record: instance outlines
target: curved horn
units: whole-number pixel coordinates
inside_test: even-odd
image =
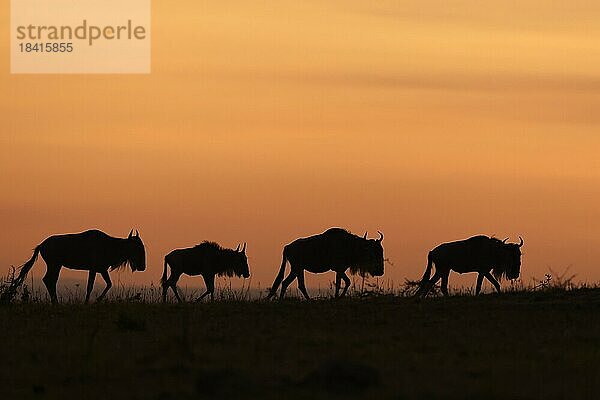
[[[508,238],[507,238],[503,240],[502,243],[504,244],[510,239]]]
[[[130,234],[129,232],[128,238],[131,238],[133,234],[133,229],[131,229]]]
[[[235,250],[237,252],[239,252],[240,246],[240,244],[238,244]]]
[[[384,236],[379,230],[378,232],[380,236],[381,237],[377,240],[380,242],[383,240]]]
[[[524,243],[524,241],[520,235],[519,238],[520,240],[519,247],[522,247]]]
[[[368,231],[365,231],[365,233],[363,237],[364,240],[365,238],[366,240],[367,236]]]
[[[245,253],[246,247],[246,243],[245,241],[241,251],[243,253]]]
[[[135,230],[135,236],[138,237],[139,237],[139,232],[136,228]]]

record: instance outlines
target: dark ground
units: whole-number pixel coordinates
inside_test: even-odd
[[[88,306],[80,305],[17,304],[0,306],[0,399],[136,399],[249,398],[272,399],[366,398],[374,399],[437,398],[559,399],[600,398],[600,289],[581,289],[568,292],[560,291],[427,299],[423,301],[388,296],[307,302],[295,300],[280,302],[238,302],[228,301],[191,305],[123,303],[107,303]]]

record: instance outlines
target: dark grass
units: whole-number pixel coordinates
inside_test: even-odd
[[[137,302],[110,302],[85,306],[81,304],[50,305],[42,302],[8,304],[0,306],[0,399],[38,398],[53,399],[194,399],[198,398],[323,399],[337,398],[408,399],[440,398],[555,399],[598,398],[600,389],[600,289],[554,289],[479,296],[457,296],[419,300],[389,295],[377,295],[336,300],[266,302],[262,301],[217,301],[213,303],[166,305]]]

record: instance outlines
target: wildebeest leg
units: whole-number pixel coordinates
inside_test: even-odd
[[[306,300],[310,300],[307,290],[305,286],[304,275],[304,269],[297,274],[298,281],[298,285],[299,289],[305,298]]]
[[[500,285],[498,281],[488,272],[487,273],[486,271],[485,276],[493,285],[498,293],[502,292],[501,291]]]
[[[341,274],[338,272],[336,272],[335,291],[335,298],[339,297],[339,292],[341,284]]]
[[[162,302],[165,303],[166,301],[167,294],[169,286],[165,283],[167,282],[162,282]]]
[[[284,298],[285,293],[288,287],[297,276],[295,271],[292,269],[289,274],[284,280],[282,283],[280,296],[280,300]]]
[[[347,276],[345,272],[342,272],[341,276],[344,282],[344,286],[343,290],[341,294],[341,297],[344,297],[346,294],[349,288],[351,282],[349,277]]]
[[[180,296],[178,292],[178,289],[176,283],[170,286],[172,290],[173,291],[176,298],[179,303],[183,302],[183,301]]]
[[[481,291],[482,283],[484,278],[484,274],[480,273],[479,272],[477,279],[475,295],[479,295],[480,291]]]
[[[93,289],[94,284],[96,275],[96,272],[90,270],[89,273],[87,285],[85,303],[87,304],[89,301],[90,296]]]
[[[58,280],[61,267],[60,265],[47,264],[47,271],[45,275],[42,280],[46,287],[49,294],[52,303],[56,303],[58,302],[56,290],[56,285]]]
[[[167,280],[163,283],[163,302],[166,302],[166,296],[169,287],[171,288],[178,302],[182,303],[182,300],[178,292],[177,287],[177,283],[182,273],[180,272],[176,272],[175,273],[173,269],[171,269],[171,274]]]
[[[211,300],[214,300],[214,275],[206,276],[206,277],[203,275],[206,287],[206,291],[201,296],[196,299],[197,302],[202,300],[205,297],[210,294],[211,298]]]
[[[266,299],[268,300],[275,296],[278,288],[284,277],[285,272],[285,268],[288,261],[287,260],[286,250],[287,246],[284,249],[281,266],[279,271],[272,286]]]
[[[419,290],[418,295],[425,297],[432,288],[437,282],[442,277],[439,272],[436,271],[436,272],[432,278],[422,286]]]
[[[112,286],[112,284],[108,270],[107,270],[100,272],[100,273],[102,277],[105,281],[106,282],[106,286],[102,293],[100,295],[96,300],[96,302],[100,302],[106,295]]]
[[[449,295],[448,291],[448,287],[449,271],[447,272],[442,273],[441,280],[442,278],[441,286],[441,290],[444,296],[448,296]]]

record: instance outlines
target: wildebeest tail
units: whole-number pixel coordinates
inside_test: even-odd
[[[28,273],[32,268],[39,254],[41,248],[41,244],[34,249],[34,252],[30,260],[29,260],[20,267],[19,266],[20,272],[18,276],[12,284],[15,288],[21,285],[25,279]]]
[[[164,261],[164,265],[163,274],[160,281],[161,285],[165,285],[167,280],[167,269],[168,265],[167,258],[165,255]]]
[[[285,247],[284,249],[280,269],[271,288],[269,293],[268,298],[271,298],[276,292],[284,277],[286,264],[288,260],[287,259],[287,252]]]

